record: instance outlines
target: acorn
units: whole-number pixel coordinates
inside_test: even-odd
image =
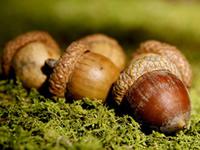
[[[170,60],[170,61],[176,65],[180,72],[182,77],[182,80],[184,83],[188,88],[191,87],[192,79],[192,71],[191,67],[189,63],[185,57],[181,52],[181,51],[174,46],[166,43],[161,42],[154,40],[148,40],[148,41],[141,43],[141,44],[138,50],[134,53],[133,54],[133,58],[138,56],[139,55],[143,53],[155,53],[163,56]]]
[[[96,53],[91,52],[88,46],[82,42],[78,41],[72,43],[66,50],[65,52],[57,62],[51,64],[55,64],[53,71],[49,79],[49,91],[53,96],[62,97],[66,96],[66,97],[74,100],[81,99],[84,97],[87,97],[93,99],[98,99],[104,102],[107,96],[109,91],[112,84],[116,81],[119,74],[119,69],[107,58],[103,56]],[[48,65],[48,60],[47,63]]]
[[[88,46],[91,52],[93,52],[104,56],[110,59],[119,69],[121,71],[123,70],[126,64],[126,57],[125,53],[123,49],[115,39],[103,34],[97,33],[99,34],[95,34],[89,35],[79,40],[82,42],[85,42]]]
[[[130,64],[120,75],[118,80],[114,84],[112,93],[115,100],[120,104],[125,100],[130,104],[131,110],[133,115],[140,121],[145,125],[151,128],[159,130],[165,133],[170,133],[175,132],[186,127],[190,116],[191,108],[189,95],[186,87],[181,80],[182,80],[182,77],[177,66],[165,57],[157,54],[150,53],[146,53],[138,56],[130,62]]]
[[[48,33],[41,31],[33,31],[21,35],[12,40],[7,43],[4,49],[2,57],[2,72],[5,77],[12,77],[14,73],[17,77],[21,80],[23,85],[27,88],[36,88],[36,89],[40,88],[45,81],[46,80],[46,76],[41,70],[44,65],[45,61],[50,58],[57,59],[60,57],[60,50],[57,44]]]

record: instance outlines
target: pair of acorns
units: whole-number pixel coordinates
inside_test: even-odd
[[[21,35],[7,44],[3,53],[2,62],[2,68],[3,74],[7,77],[14,74],[19,77],[25,87],[40,89],[47,79],[48,81],[48,89],[51,94],[58,97],[65,97],[75,99],[80,99],[84,97],[88,97],[92,99],[99,99],[104,103],[110,90],[114,99],[119,105],[126,99],[130,104],[133,114],[144,123],[165,133],[170,133],[185,128],[189,120],[191,108],[190,101],[187,88],[191,86],[191,78],[192,74],[190,66],[186,59],[178,49],[170,45],[156,41],[149,41],[142,43],[140,47],[133,55],[133,59],[126,68],[126,57],[123,50],[116,40],[104,35],[100,34],[91,35],[74,42],[67,48],[62,56],[59,47],[47,32],[39,32],[31,32]],[[49,75],[45,75],[41,70],[45,65],[52,71]]]

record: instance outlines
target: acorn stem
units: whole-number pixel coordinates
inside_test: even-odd
[[[48,59],[45,61],[44,67],[43,65],[42,69],[42,72],[48,77],[49,77],[51,73],[52,73],[55,66],[57,62],[57,60],[52,58]]]
[[[48,68],[53,69],[55,66],[57,62],[57,60],[52,58],[48,59],[45,61],[45,66],[48,66]]]

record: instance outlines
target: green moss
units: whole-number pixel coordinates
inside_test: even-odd
[[[149,134],[145,134],[141,129],[140,125],[130,116],[126,114],[119,115],[116,111],[116,109],[110,108],[110,106],[100,104],[100,103],[85,99],[69,103],[70,102],[65,102],[65,99],[49,99],[42,96],[37,91],[33,89],[28,92],[28,91],[24,89],[19,81],[15,82],[12,80],[0,80],[0,87],[0,149],[82,149],[150,149],[200,149],[199,141],[200,139],[200,103],[198,99],[200,95],[199,93],[200,89],[199,87],[200,81],[198,77],[200,73],[198,69],[199,63],[193,61],[194,81],[195,81],[191,89],[192,114],[189,128],[179,132],[174,135],[168,136],[155,131]]]

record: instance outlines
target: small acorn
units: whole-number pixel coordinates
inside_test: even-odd
[[[146,53],[137,56],[137,58],[133,59],[130,64],[120,75],[119,79],[115,83],[113,87],[113,95],[115,100],[120,104],[125,100],[129,102],[132,112],[135,116],[139,120],[144,124],[154,129],[157,129],[165,133],[171,133],[181,129],[185,128],[190,117],[191,106],[190,105],[190,100],[187,89],[181,80],[182,78],[181,74],[175,64],[174,64],[169,60],[165,57],[157,54],[150,53]]]
[[[40,88],[45,81],[47,76],[43,74],[42,70],[41,70],[44,65],[45,61],[46,60],[50,58],[58,59],[60,56],[60,50],[57,44],[48,33],[40,31],[32,31],[34,32],[29,32],[21,35],[12,40],[7,43],[3,52],[2,59],[2,72],[5,77],[9,77],[15,75],[21,80],[23,85],[27,88],[36,88],[36,89]]]
[[[184,55],[182,54],[180,50],[179,50],[174,46],[170,45],[166,43],[161,42],[154,40],[148,40],[148,41],[141,43],[141,44],[138,50],[134,53],[133,54],[133,58],[134,58],[143,53],[155,53],[163,56],[170,60],[170,61],[176,65],[180,72],[182,77],[182,80],[184,83],[188,88],[191,86],[192,80],[192,72],[191,67]]]
[[[107,58],[101,55],[91,52],[89,48],[86,43],[80,42],[73,42],[67,49],[58,61],[50,64],[55,64],[53,71],[49,79],[49,90],[51,94],[58,97],[62,97],[66,96],[68,98],[74,99],[76,100],[85,97],[102,100],[103,103],[107,96],[109,91],[112,84],[116,81],[119,74],[119,69]],[[48,60],[47,63],[48,65]]]
[[[102,34],[91,34],[93,35],[89,35],[79,40],[82,42],[84,42],[89,45],[88,46],[91,52],[93,52],[104,56],[110,59],[119,69],[121,71],[123,70],[126,64],[126,57],[125,53],[123,49],[116,40],[106,35]]]

